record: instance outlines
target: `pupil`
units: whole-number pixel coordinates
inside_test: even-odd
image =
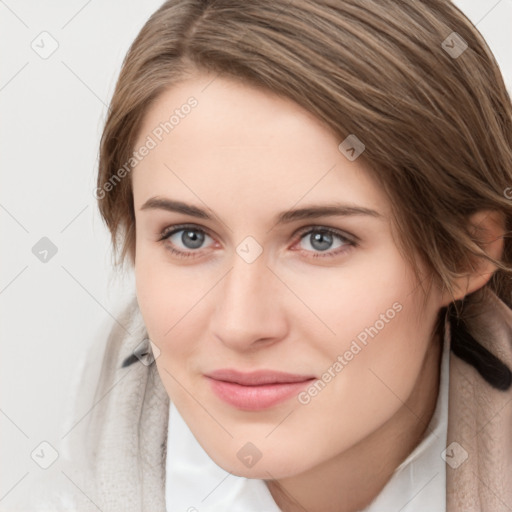
[[[332,243],[332,236],[327,233],[317,233],[313,236],[311,245],[316,249],[322,251],[323,251],[329,248]]]
[[[204,240],[204,234],[193,231],[184,231],[182,235],[182,240],[183,244],[189,248],[193,249],[197,248],[201,246]]]

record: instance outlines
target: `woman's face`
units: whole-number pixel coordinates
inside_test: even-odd
[[[390,222],[390,202],[369,175],[362,157],[339,150],[340,141],[318,120],[295,103],[229,79],[200,74],[165,91],[147,112],[136,145],[140,159],[132,173],[136,222],[136,248],[135,267],[138,300],[150,339],[162,351],[155,361],[166,390],[200,444],[217,464],[234,474],[257,478],[286,478],[324,463],[377,432],[400,412],[421,377],[442,297],[434,287],[425,303],[421,285],[397,247]]]

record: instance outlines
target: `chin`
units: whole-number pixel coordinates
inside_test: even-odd
[[[254,479],[270,480],[287,478],[302,473],[308,469],[307,461],[302,458],[298,467],[296,460],[290,460],[289,454],[279,453],[279,451],[272,450],[271,455],[265,456],[265,451],[259,453],[261,458],[250,460],[251,447],[244,444],[244,447],[238,449],[234,459],[230,454],[223,453],[219,458],[216,454],[210,455],[213,461],[224,470],[236,476]],[[302,455],[301,450],[297,450],[297,454]],[[257,456],[255,451],[253,457]]]

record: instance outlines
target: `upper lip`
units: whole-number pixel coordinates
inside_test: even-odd
[[[314,376],[298,375],[279,371],[265,370],[260,370],[249,372],[242,372],[231,369],[219,369],[206,374],[207,377],[217,380],[235,383],[240,385],[253,386],[280,383],[291,383],[307,381],[314,378]]]

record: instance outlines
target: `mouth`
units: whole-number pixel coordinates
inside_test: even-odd
[[[286,401],[295,396],[304,388],[317,378],[313,376],[293,374],[267,370],[261,370],[248,373],[228,369],[224,370],[217,370],[204,376],[209,380],[212,391],[223,401],[239,409],[254,411],[266,409]]]

